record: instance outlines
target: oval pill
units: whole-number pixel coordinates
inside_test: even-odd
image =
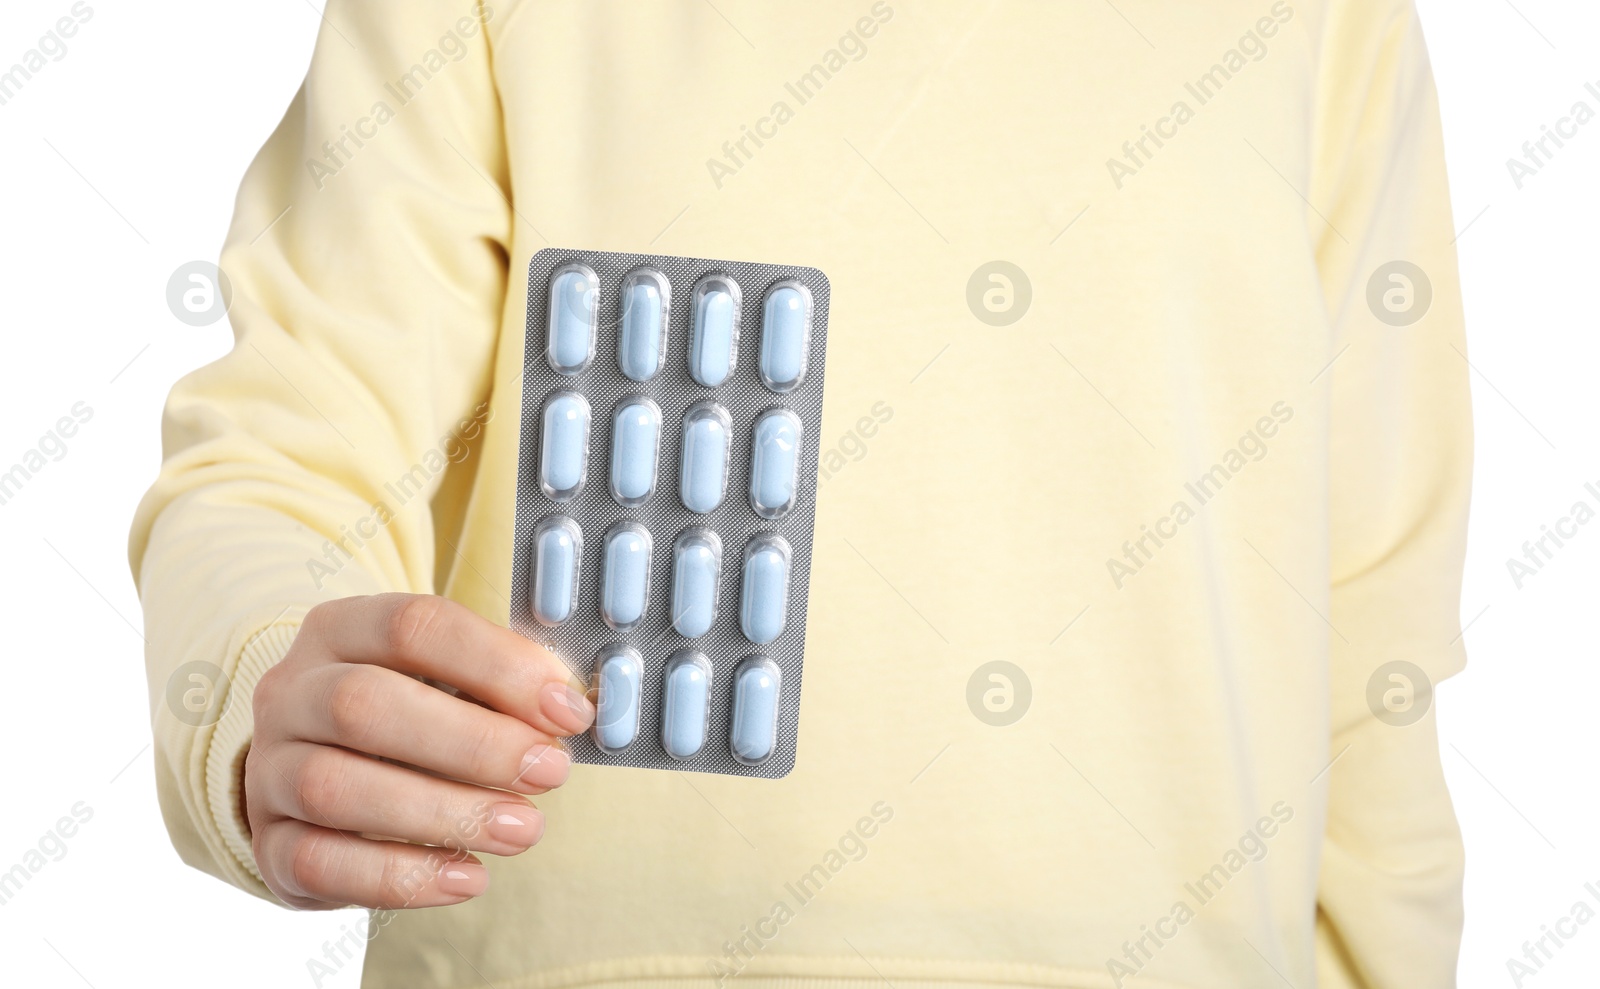
[[[666,315],[669,309],[670,285],[658,272],[642,271],[629,276],[622,289],[622,325],[618,355],[619,366],[625,376],[635,381],[644,382],[655,376],[660,367],[667,329]]]
[[[595,684],[597,692],[596,719],[593,728],[593,737],[597,746],[608,753],[623,750],[635,740],[639,726],[643,664],[636,651],[623,645],[603,651],[596,665]]]
[[[586,398],[573,391],[558,391],[547,398],[541,418],[541,448],[539,470],[539,482],[546,495],[557,502],[570,501],[580,493],[586,477],[591,410]]]
[[[736,357],[739,297],[737,284],[724,276],[712,275],[701,280],[694,288],[690,339],[688,349],[688,364],[691,377],[703,386],[714,387],[721,385],[731,373]]]
[[[789,409],[773,409],[759,418],[753,431],[749,497],[752,508],[758,516],[767,519],[780,517],[792,508],[796,499],[801,426],[799,418]]]
[[[646,529],[636,523],[623,522],[613,527],[604,538],[600,603],[602,618],[612,627],[619,630],[630,628],[642,618],[646,609],[651,548],[651,537]]]
[[[769,643],[776,639],[785,626],[789,575],[790,547],[781,536],[765,533],[752,537],[744,552],[740,619],[742,632],[750,641],[759,645]]]
[[[764,657],[752,657],[743,662],[735,672],[732,722],[730,730],[730,751],[739,762],[759,763],[772,753],[775,742],[781,675],[775,663]]]
[[[547,626],[553,626],[567,619],[573,611],[582,541],[580,529],[572,519],[557,516],[541,523],[535,530],[533,545],[534,558],[530,586],[530,608],[536,620]]]
[[[643,398],[624,399],[617,407],[613,417],[610,475],[611,493],[616,501],[626,507],[634,507],[647,501],[656,487],[658,454],[661,426],[661,411],[653,401]]]
[[[806,371],[810,331],[811,303],[809,292],[802,284],[785,282],[776,286],[767,294],[763,309],[762,339],[758,365],[760,377],[770,390],[781,393],[791,391],[799,385]]]
[[[662,747],[675,759],[687,759],[697,754],[704,745],[708,708],[711,668],[709,661],[701,653],[681,651],[668,661],[664,676],[661,734]]]
[[[691,529],[678,538],[673,548],[673,577],[672,614],[673,626],[680,635],[692,639],[708,633],[715,619],[721,563],[721,542],[716,533],[708,529]]]
[[[594,353],[597,316],[598,278],[592,270],[582,265],[568,265],[559,269],[553,274],[550,286],[547,329],[547,359],[552,369],[565,374],[576,374],[589,364]]]
[[[685,507],[694,512],[704,514],[715,510],[725,497],[728,453],[731,436],[731,423],[726,412],[714,404],[702,403],[688,409],[684,420],[680,461],[680,497]]]

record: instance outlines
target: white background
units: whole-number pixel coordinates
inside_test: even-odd
[[[94,417],[0,512],[0,591],[6,627],[0,725],[5,787],[0,807],[0,873],[8,869],[80,800],[94,816],[0,913],[0,982],[20,986],[310,986],[305,960],[362,917],[354,911],[300,916],[269,906],[179,864],[161,825],[153,789],[139,607],[125,558],[127,522],[159,463],[158,410],[172,381],[230,346],[225,323],[197,329],[174,320],[163,300],[168,276],[184,261],[215,258],[242,172],[299,85],[320,20],[315,0],[219,3],[172,0],[140,9],[92,0],[93,18],[0,112],[0,316],[5,346],[0,399],[0,471],[16,461],[80,400]],[[1600,120],[1591,123],[1518,191],[1505,162],[1582,99],[1600,108],[1584,81],[1600,86],[1600,9],[1580,0],[1419,0],[1441,92],[1469,324],[1478,460],[1463,612],[1471,665],[1439,691],[1444,765],[1468,844],[1467,929],[1459,980],[1464,987],[1513,986],[1506,962],[1600,884],[1596,785],[1600,524],[1589,524],[1518,590],[1505,563],[1582,500],[1600,504],[1600,442],[1600,350],[1594,288],[1600,280]],[[0,70],[70,11],[71,0],[8,0],[0,9]],[[1600,918],[1523,983],[1545,989],[1600,985]],[[322,984],[356,986],[355,964]]]

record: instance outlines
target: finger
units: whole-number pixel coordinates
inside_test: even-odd
[[[467,782],[531,794],[542,793],[567,781],[572,760],[555,738],[514,717],[472,704],[396,671],[374,665],[334,663],[305,674],[308,700],[284,706],[278,721],[287,737],[338,746],[393,760]]]
[[[553,735],[573,735],[588,729],[595,711],[570,671],[553,653],[447,599],[428,595],[383,594],[365,598],[346,598],[316,606],[306,617],[305,624],[338,660],[384,666],[406,674],[428,676],[464,690],[498,710]]]
[[[271,808],[279,814],[326,828],[385,836],[440,847],[451,853],[473,851],[504,855],[517,855],[536,843],[544,832],[544,816],[520,797],[505,792],[432,777],[339,748],[303,742],[294,742],[276,747],[274,759],[285,772],[260,781]]]
[[[442,849],[366,838],[292,819],[281,819],[256,832],[256,858],[269,887],[289,904],[307,909],[352,904],[374,909],[407,909],[456,904],[482,894],[489,883],[487,871],[473,855],[453,856]]]

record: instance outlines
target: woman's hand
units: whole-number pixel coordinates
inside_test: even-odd
[[[545,821],[521,794],[540,794],[566,781],[571,761],[557,738],[585,731],[595,711],[555,654],[443,597],[387,594],[338,600],[312,608],[284,659],[261,678],[253,694],[254,738],[245,764],[245,804],[256,861],[268,888],[292,907],[323,909],[355,904],[383,910],[459,903],[485,891],[488,873],[472,852],[518,855],[540,839]],[[422,683],[416,675],[447,683],[483,706]],[[401,839],[382,842],[364,833]]]

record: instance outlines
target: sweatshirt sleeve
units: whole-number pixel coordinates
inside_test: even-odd
[[[1327,218],[1311,215],[1325,297],[1332,319],[1330,461],[1332,700],[1328,808],[1316,913],[1318,984],[1333,989],[1420,989],[1453,986],[1462,921],[1463,850],[1441,767],[1431,687],[1464,667],[1459,598],[1466,539],[1472,445],[1466,350],[1436,91],[1412,0],[1334,0],[1321,27],[1322,62],[1310,200]]]
[[[492,8],[472,2],[380,4],[330,0],[305,83],[245,176],[222,255],[222,269],[231,281],[234,346],[225,357],[184,377],[170,393],[162,423],[164,464],[133,521],[129,554],[143,604],[159,798],[174,845],[185,862],[266,898],[240,807],[242,765],[252,734],[252,687],[284,655],[305,611],[320,600],[360,593],[434,590],[433,504],[442,491],[459,490],[487,414],[493,351],[506,290],[510,217],[506,157],[487,34]]]

